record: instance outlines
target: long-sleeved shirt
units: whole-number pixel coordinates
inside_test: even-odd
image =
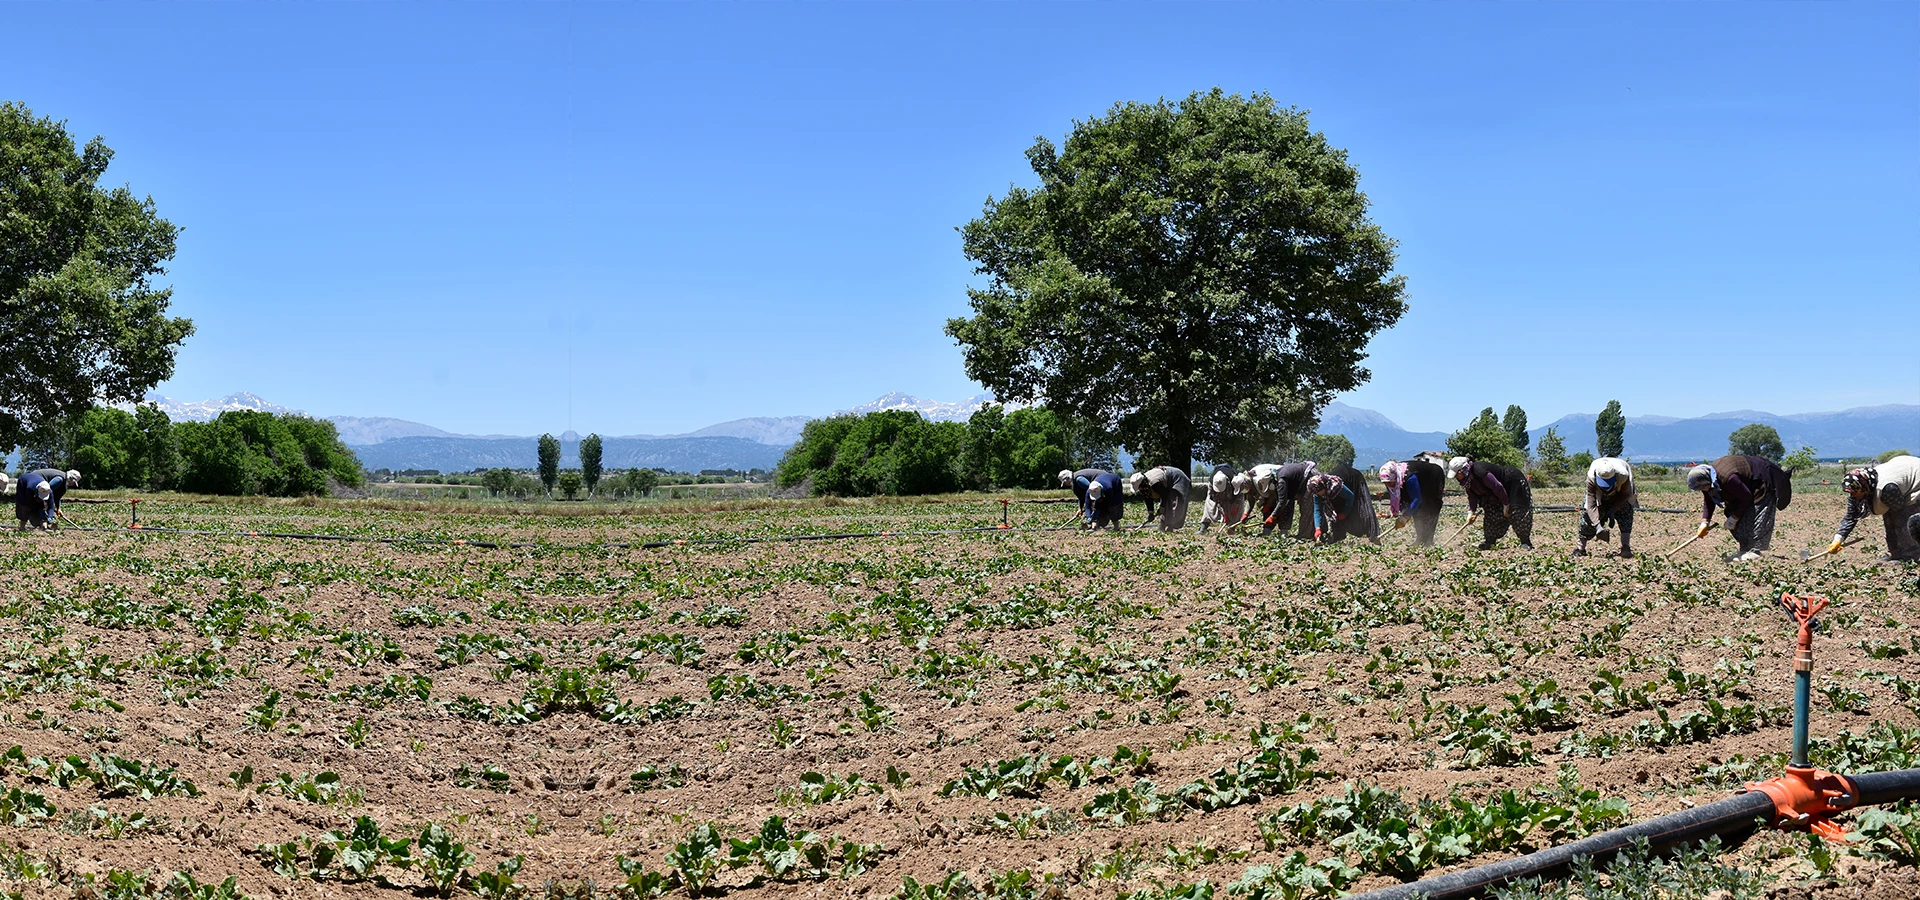
[[[1329,529],[1333,523],[1347,517],[1352,510],[1356,499],[1354,493],[1344,483],[1333,491],[1331,498],[1313,494],[1313,511],[1314,527],[1317,532]]]
[[[1108,519],[1117,520],[1124,514],[1124,499],[1122,495],[1120,478],[1112,473],[1100,472],[1093,481],[1101,485],[1102,493],[1097,502],[1089,501],[1083,505],[1083,514],[1086,521],[1091,522]]]
[[[1418,476],[1409,463],[1398,462],[1393,464],[1397,467],[1398,482],[1387,482],[1387,492],[1391,514],[1395,517],[1402,515],[1403,506],[1408,513],[1419,508],[1422,501],[1422,490]]]
[[[1586,496],[1582,511],[1583,519],[1596,527],[1604,520],[1606,511],[1623,504],[1633,504],[1638,500],[1630,464],[1617,458],[1603,457],[1593,461],[1588,470]],[[1604,477],[1611,482],[1611,487],[1604,490],[1598,487],[1596,480]]]
[[[1072,488],[1079,502],[1080,508],[1084,516],[1091,517],[1091,508],[1088,501],[1088,487],[1099,476],[1112,474],[1103,470],[1092,468],[1086,468],[1073,473]]]
[[[1490,502],[1504,508],[1510,504],[1509,494],[1501,476],[1505,474],[1518,474],[1510,467],[1496,466],[1474,461],[1469,469],[1463,483],[1469,506],[1470,512],[1478,512],[1482,505]]]
[[[1913,456],[1898,456],[1884,463],[1877,464],[1869,469],[1876,475],[1873,493],[1865,497],[1850,497],[1843,519],[1835,533],[1836,540],[1845,540],[1851,533],[1858,521],[1872,515],[1883,516],[1897,509],[1911,510],[1920,503],[1920,459]]]
[[[39,498],[37,490],[40,484],[47,483],[47,479],[36,473],[29,472],[20,478],[16,491],[16,518],[21,521],[32,521],[45,522],[51,520],[53,507],[51,499],[43,500]]]

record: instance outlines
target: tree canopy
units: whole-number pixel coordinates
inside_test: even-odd
[[[798,442],[790,448],[777,469],[776,482],[783,487],[806,484],[814,495],[863,496],[878,494],[922,494],[958,491],[962,486],[960,471],[966,443],[966,427],[956,422],[931,422],[912,410],[886,410],[861,416],[846,415],[808,421]]]
[[[363,480],[361,464],[352,452],[340,441],[334,423],[298,415],[277,415],[256,410],[225,411],[209,422],[182,422],[172,425],[183,467],[179,486],[185,490],[209,494],[294,496],[327,493],[331,482],[357,487]]]
[[[1502,426],[1492,407],[1487,407],[1468,426],[1451,434],[1447,442],[1447,449],[1451,454],[1485,462],[1516,467],[1525,467],[1526,455],[1513,445],[1511,433]]]
[[[1626,421],[1620,402],[1616,400],[1611,400],[1596,419],[1596,448],[1599,456],[1618,458],[1624,454],[1624,432]]]
[[[537,469],[539,480],[550,496],[556,485],[559,473],[559,463],[561,456],[561,446],[559,440],[549,433],[544,433],[537,440]]]
[[[1040,186],[1011,189],[961,229],[965,254],[990,283],[968,290],[973,317],[949,320],[946,330],[962,347],[967,374],[1006,401],[1042,402],[1067,417],[1084,417],[1130,448],[1186,470],[1195,452],[1208,459],[1235,459],[1310,433],[1325,402],[1371,377],[1360,365],[1372,335],[1398,321],[1406,307],[1404,278],[1392,275],[1395,244],[1371,221],[1357,171],[1299,109],[1279,108],[1269,95],[1231,96],[1217,89],[1176,102],[1118,103],[1102,117],[1075,123],[1063,146],[1041,137],[1026,153]]]
[[[1309,437],[1301,444],[1299,454],[1302,458],[1314,461],[1319,469],[1329,471],[1340,467],[1352,465],[1357,455],[1356,449],[1350,440],[1342,434],[1316,434]]]
[[[602,460],[602,440],[597,433],[591,433],[579,441],[578,450],[581,466],[580,471],[585,490],[590,497],[594,494],[603,475]]]
[[[1778,463],[1784,459],[1786,452],[1784,445],[1775,427],[1759,423],[1752,423],[1738,428],[1729,435],[1729,454],[1759,456]]]
[[[1524,455],[1529,451],[1531,440],[1528,430],[1528,419],[1525,410],[1517,405],[1509,405],[1501,422],[1501,427],[1508,432],[1512,445]]]
[[[178,227],[158,216],[152,198],[137,198],[128,187],[104,188],[99,184],[114,154],[97,135],[79,149],[64,123],[37,117],[23,104],[0,102],[0,333],[8,334],[8,364],[0,368],[0,443],[11,448],[48,423],[76,421],[96,403],[136,402],[173,373],[177,348],[194,329],[189,319],[166,316],[172,290],[152,284],[174,253]]]

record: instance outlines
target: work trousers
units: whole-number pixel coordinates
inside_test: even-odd
[[[1601,507],[1600,512],[1600,525],[1597,527],[1588,520],[1584,513],[1581,518],[1578,531],[1579,540],[1583,545],[1595,536],[1599,527],[1618,527],[1622,549],[1630,547],[1634,515],[1634,508],[1631,503],[1623,500],[1610,507]]]
[[[1739,553],[1769,550],[1776,521],[1776,512],[1770,495],[1764,495],[1755,501],[1747,516],[1737,519],[1732,529],[1732,535],[1736,541]]]
[[[1232,492],[1216,492],[1209,489],[1208,495],[1204,503],[1201,529],[1203,533],[1214,523],[1226,525],[1239,521],[1243,514],[1245,506],[1239,495]]]
[[[1310,509],[1288,496],[1282,495],[1275,502],[1263,504],[1262,516],[1273,518],[1275,525],[1263,527],[1262,535],[1269,534],[1277,530],[1284,532],[1292,528],[1296,509],[1299,513],[1299,525],[1294,537],[1304,541],[1310,541],[1312,537],[1312,514]],[[1286,490],[1284,483],[1280,489]]]
[[[1533,510],[1531,504],[1530,484],[1523,479],[1507,488],[1513,514],[1510,518],[1503,509],[1489,499],[1483,499],[1483,542],[1480,549],[1489,549],[1511,529],[1523,547],[1531,549],[1531,530],[1533,522]]]
[[[1890,509],[1883,517],[1888,554],[1896,560],[1920,560],[1920,538],[1916,537],[1915,523],[1920,523],[1920,507],[1909,505],[1896,509]]]

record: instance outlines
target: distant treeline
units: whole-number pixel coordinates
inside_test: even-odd
[[[94,407],[65,427],[54,429],[50,443],[24,449],[25,463],[63,465],[79,470],[86,488],[129,488],[234,495],[298,496],[328,493],[334,484],[355,488],[363,482],[362,467],[355,455],[341,442],[333,423],[298,415],[280,415],[257,411],[229,411],[208,422],[173,422],[156,405],[144,404],[130,412],[110,407]]]
[[[912,410],[888,410],[859,416],[847,415],[809,421],[776,470],[775,481],[781,488],[805,485],[812,494],[846,496],[927,494],[1009,487],[1040,488],[1056,485],[1055,473],[1067,464],[1068,442],[1065,428],[1053,412],[1039,406],[1008,411],[996,404],[977,411],[967,423],[930,421]]]

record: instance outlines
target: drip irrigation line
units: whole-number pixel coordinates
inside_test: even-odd
[[[70,526],[63,530],[136,534],[149,533],[227,537],[252,537],[345,542],[393,544],[419,543],[477,547],[487,549],[516,548],[534,548],[542,545],[523,542],[498,542],[462,539],[417,537],[381,537],[257,531],[227,531],[187,529],[142,525],[128,528],[109,528],[93,526]]]

